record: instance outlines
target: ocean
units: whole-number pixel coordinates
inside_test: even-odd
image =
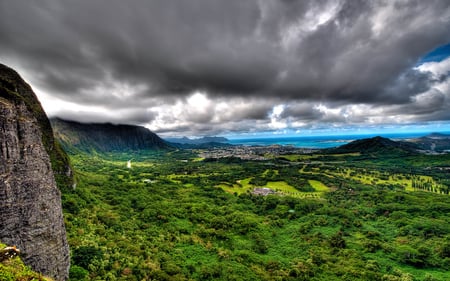
[[[317,149],[337,147],[348,143],[355,140],[380,136],[392,139],[393,140],[398,140],[422,137],[427,135],[430,133],[420,133],[407,133],[375,134],[353,135],[314,136],[290,137],[251,138],[233,139],[229,141],[230,144],[239,145],[254,146],[283,145],[290,145],[296,147]]]

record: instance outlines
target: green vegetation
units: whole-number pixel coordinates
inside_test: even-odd
[[[318,192],[328,192],[329,190],[329,188],[321,182],[316,180],[308,180],[309,184]]]
[[[447,171],[438,168],[449,161],[449,155],[407,157],[400,159],[383,158],[369,159],[358,153],[339,155],[311,155],[274,158],[266,161],[246,161],[235,158],[213,159],[199,159],[197,154],[189,150],[173,151],[147,151],[138,153],[78,154],[71,156],[77,182],[75,189],[64,192],[63,203],[72,259],[71,280],[417,280],[450,280],[450,198],[444,190],[449,184]],[[252,195],[254,187],[267,187],[279,193],[266,196]],[[421,183],[441,188],[418,188]],[[127,162],[131,158],[132,166],[127,169]]]
[[[0,262],[0,280],[5,281],[15,281],[20,280],[18,281],[24,280],[23,281],[27,280],[34,281],[49,281],[53,280],[33,271],[28,267],[24,265],[19,256],[13,258],[4,260]],[[4,249],[6,246],[0,243],[0,249]]]

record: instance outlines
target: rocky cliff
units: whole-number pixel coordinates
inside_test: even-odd
[[[0,64],[0,215],[0,241],[9,245],[16,245],[21,251],[23,261],[35,270],[58,280],[64,280],[68,279],[69,261],[69,251],[62,213],[60,192],[56,184],[52,166],[63,181],[68,184],[70,180],[70,172],[67,158],[59,149],[53,138],[53,134],[48,120],[40,104],[32,90],[14,70]]]

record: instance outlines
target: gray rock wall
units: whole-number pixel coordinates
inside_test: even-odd
[[[48,154],[43,144],[41,127],[34,111],[30,109],[30,98],[26,103],[21,99],[16,87],[2,87],[0,83],[0,242],[17,246],[21,251],[23,261],[33,269],[57,280],[67,280],[69,267],[69,252],[62,212],[60,192],[57,188]],[[3,76],[0,71],[0,82]],[[36,98],[36,103],[39,108],[39,103]]]

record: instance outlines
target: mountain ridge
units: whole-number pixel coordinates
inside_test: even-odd
[[[60,118],[51,118],[50,121],[54,131],[55,137],[67,151],[71,151],[80,150],[86,152],[91,152],[95,151],[100,152],[124,151],[150,149],[154,150],[169,149],[171,146],[154,133],[145,127],[132,125],[117,125],[110,123],[82,123],[74,121],[65,120]]]
[[[421,149],[427,151],[438,153],[443,152],[447,150],[450,150],[450,135],[446,134],[438,133],[432,133],[425,136],[408,140],[408,142],[413,143]]]

